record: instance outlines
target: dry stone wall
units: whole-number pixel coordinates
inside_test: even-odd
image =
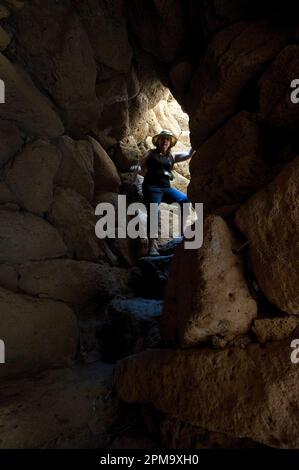
[[[5,83],[5,103],[0,105],[0,332],[19,346],[12,355],[7,348],[7,363],[0,378],[9,378],[88,359],[83,343],[107,313],[123,318],[123,303],[116,309],[107,306],[114,296],[134,296],[128,279],[134,265],[144,246],[125,241],[107,242],[96,239],[94,209],[99,201],[115,201],[119,193],[133,194],[135,186],[125,172],[150,145],[150,137],[166,126],[177,134],[182,130],[182,149],[189,145],[187,118],[173,118],[174,106],[170,91],[189,115],[192,145],[196,151],[191,164],[191,183],[187,191],[193,201],[205,203],[205,244],[191,260],[181,247],[175,253],[162,316],[162,340],[174,348],[141,354],[118,362],[113,386],[122,400],[152,403],[175,426],[174,420],[234,439],[246,438],[275,447],[297,447],[298,412],[296,366],[290,363],[289,341],[297,324],[298,308],[298,152],[297,136],[299,105],[290,102],[290,81],[299,77],[298,54],[299,37],[296,13],[287,1],[280,1],[269,11],[256,1],[234,1],[156,0],[149,2],[114,0],[62,1],[42,0],[2,0],[0,6],[0,77]],[[188,167],[177,167],[176,185],[186,190],[189,179]],[[86,429],[80,420],[75,425],[84,438],[75,441],[80,445],[87,445]],[[145,264],[142,269],[161,278],[156,266]],[[131,352],[141,351],[133,328]],[[78,379],[63,371],[67,383],[76,386]],[[1,442],[12,447],[20,438],[16,435]],[[37,438],[22,444],[26,447],[43,445]],[[52,433],[43,437],[44,444],[54,445]],[[179,282],[185,271],[184,290]],[[89,410],[89,399],[82,404]],[[28,397],[33,396],[29,382]],[[28,416],[24,410],[24,428]],[[69,443],[69,429],[64,440]]]
[[[123,401],[152,405],[164,415],[167,426],[159,430],[163,443],[172,434],[176,436],[176,447],[183,446],[185,442],[204,447],[207,437],[202,430],[209,433],[210,447],[220,438],[223,447],[250,445],[254,442],[274,447],[297,447],[298,405],[295,393],[299,370],[291,361],[291,340],[297,336],[298,296],[298,181],[297,172],[299,151],[297,141],[299,106],[291,101],[291,81],[299,77],[297,62],[298,34],[298,19],[289,2],[278,2],[269,12],[258,2],[240,2],[228,1],[184,2],[185,34],[181,32],[180,20],[174,19],[170,28],[166,2],[153,2],[151,7],[138,5],[138,14],[144,13],[160,19],[155,37],[137,21],[137,5],[130,9],[129,20],[137,42],[167,67],[170,88],[189,115],[192,145],[197,151],[190,164],[191,182],[187,191],[193,202],[203,202],[205,206],[204,243],[195,253],[180,246],[176,249],[171,266],[161,321],[162,345],[173,348],[146,352],[121,360],[115,368],[114,387]],[[175,30],[177,34],[166,54],[165,49]],[[173,11],[182,7],[183,2],[176,1]]]

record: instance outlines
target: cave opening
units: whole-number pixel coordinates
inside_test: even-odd
[[[299,107],[289,99],[290,83],[298,76],[299,38],[298,21],[287,0],[270,11],[258,1],[108,0],[3,0],[0,6],[0,84],[5,84],[5,103],[0,102],[0,345],[5,353],[5,365],[0,357],[1,396],[6,397],[0,405],[0,447],[119,448],[146,446],[169,448],[299,446],[294,397],[299,375],[289,362],[289,340],[298,326],[298,210],[298,145]],[[98,239],[95,233],[97,204],[109,203],[117,209],[118,196],[125,195],[128,202],[141,201],[142,174],[134,175],[131,169],[153,145],[152,138],[166,128],[180,139],[172,152],[187,152],[191,143],[197,153],[190,162],[175,164],[173,187],[206,206],[204,248],[187,251],[173,235],[159,241],[159,257],[148,256],[146,239]]]
[[[158,323],[154,321],[163,306],[163,302],[171,262],[175,248],[182,242],[181,229],[179,219],[176,214],[175,205],[163,202],[160,205],[158,248],[160,256],[156,257],[147,256],[148,239],[139,240],[121,239],[117,237],[113,239],[107,239],[107,243],[118,257],[120,265],[131,270],[130,283],[134,295],[129,302],[124,298],[116,300],[115,304],[123,302],[125,307],[127,301],[127,312],[120,317],[115,311],[117,307],[108,308],[108,314],[109,320],[97,331],[96,340],[98,350],[102,358],[109,363],[114,363],[122,358],[147,348],[157,347],[160,343],[160,336]],[[190,153],[190,139],[189,116],[182,108],[169,89],[149,68],[144,73],[150,73],[157,96],[151,105],[146,95],[132,99],[130,115],[130,122],[134,123],[133,132],[118,143],[107,147],[107,152],[118,169],[121,181],[119,192],[120,197],[125,196],[127,205],[138,202],[145,202],[142,193],[142,185],[144,174],[134,174],[130,169],[138,163],[143,154],[154,147],[152,138],[164,130],[171,132],[177,139],[176,144],[170,149],[172,154]],[[171,187],[176,189],[187,195],[188,187],[190,181],[189,158],[183,162],[175,163],[172,171],[173,177]],[[187,221],[189,225],[193,222],[196,216],[191,206]],[[163,237],[163,227],[169,223],[168,237]],[[146,223],[147,216],[143,213],[140,219],[140,223]],[[108,125],[106,132],[115,132]],[[107,202],[102,197],[95,202]],[[131,315],[136,316],[133,322],[129,319]],[[148,322],[152,322],[152,328],[148,329]],[[83,348],[89,347],[83,343]],[[135,148],[131,145],[134,140]],[[107,139],[112,137],[106,134]],[[123,221],[127,220],[124,214]]]

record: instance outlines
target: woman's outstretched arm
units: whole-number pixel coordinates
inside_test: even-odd
[[[176,153],[174,156],[174,163],[177,163],[185,161],[189,159],[194,155],[195,151],[191,147],[189,151],[190,152],[184,152]]]

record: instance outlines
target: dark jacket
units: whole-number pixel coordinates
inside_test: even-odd
[[[172,171],[174,163],[174,159],[171,153],[164,155],[160,154],[158,150],[152,150],[149,155],[146,164],[147,171],[144,180],[143,184],[149,186],[170,187],[170,181],[172,178]]]

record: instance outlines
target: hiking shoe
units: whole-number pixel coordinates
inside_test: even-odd
[[[160,256],[160,254],[156,247],[154,245],[150,247],[148,251],[148,256]]]

